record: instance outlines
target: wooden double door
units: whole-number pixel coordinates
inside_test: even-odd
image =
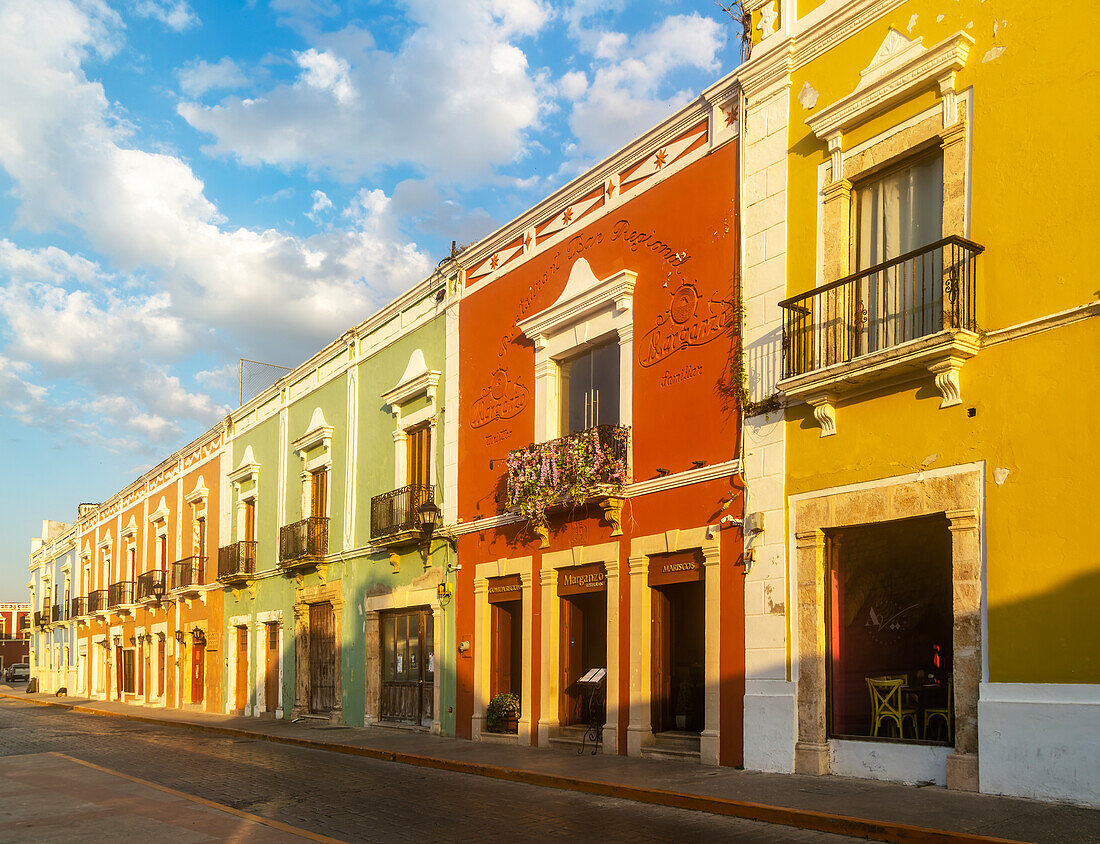
[[[701,581],[668,584],[652,588],[652,727],[655,732],[678,730],[697,733],[703,730],[705,677],[705,584]]]
[[[381,720],[430,726],[434,716],[434,615],[428,607],[382,613],[381,618],[382,676],[380,714]]]
[[[576,685],[576,681],[592,668],[607,668],[607,601],[606,592],[600,591],[587,594],[561,598],[561,705],[560,716],[562,725],[589,723],[592,713],[588,710],[589,697]]]
[[[310,713],[325,714],[331,712],[335,706],[337,659],[334,610],[331,602],[309,604],[309,709]]]

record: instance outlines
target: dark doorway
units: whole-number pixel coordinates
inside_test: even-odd
[[[520,696],[522,661],[522,600],[517,600],[491,604],[491,632],[492,640],[490,686],[490,697],[503,693],[510,693]]]
[[[309,712],[319,714],[330,713],[335,704],[335,631],[334,612],[331,602],[309,604]]]
[[[382,669],[381,720],[430,726],[434,716],[434,615],[428,607],[381,614]]]
[[[703,581],[693,581],[652,587],[652,656],[653,732],[674,731],[701,732],[704,724],[705,590]]]
[[[236,662],[235,693],[235,709],[242,712],[247,708],[249,695],[248,682],[248,666],[249,644],[247,627],[239,626],[236,630],[236,643],[237,647]]]
[[[191,703],[196,704],[202,704],[204,697],[205,651],[205,641],[195,641],[192,647],[191,695]]]
[[[607,601],[606,592],[601,591],[561,598],[561,645],[562,679],[561,722],[563,726],[590,722],[591,714],[588,710],[588,697],[576,687],[576,681],[592,668],[606,668],[607,662]]]

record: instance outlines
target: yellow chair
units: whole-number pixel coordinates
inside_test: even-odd
[[[901,677],[887,678],[877,678],[867,677],[866,682],[871,696],[873,724],[872,735],[878,737],[883,721],[891,721],[896,725],[898,737],[904,738],[904,725],[907,720],[911,723],[914,738],[917,738],[917,709],[903,705],[901,691],[904,681]]]
[[[953,742],[954,711],[953,702],[953,676],[948,675],[947,682],[947,697],[946,708],[930,708],[925,710],[924,714],[923,735],[927,738],[930,725],[933,719],[939,718],[943,720],[946,733],[946,739],[948,743]]]

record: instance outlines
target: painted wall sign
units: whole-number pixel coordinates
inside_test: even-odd
[[[558,571],[558,595],[563,597],[571,595],[597,592],[606,590],[606,576],[604,565],[599,563],[566,568]]]
[[[473,404],[470,425],[475,428],[480,428],[495,421],[513,418],[526,408],[530,400],[530,392],[520,379],[511,380],[506,368],[499,368],[492,375],[490,384]]]
[[[666,312],[658,316],[654,327],[644,335],[639,347],[639,362],[642,367],[649,367],[662,361],[684,348],[704,345],[718,338],[725,332],[733,317],[733,303],[709,299],[704,303],[694,285],[690,283],[684,283],[674,292]]]
[[[702,554],[697,550],[650,557],[648,583],[650,587],[702,580],[703,576]]]
[[[500,603],[522,599],[522,589],[519,574],[500,577],[488,578],[487,594],[489,603]]]

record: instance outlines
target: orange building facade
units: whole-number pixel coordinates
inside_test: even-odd
[[[224,433],[220,425],[164,461],[102,505],[81,505],[78,521],[78,550],[70,623],[76,625],[76,692],[105,700],[206,711],[221,711],[221,640],[222,590],[217,581],[216,557],[219,535],[219,495],[222,484]]]
[[[459,454],[457,543],[458,735],[476,739],[538,745],[596,740],[606,753],[697,758],[708,764],[741,764],[744,681],[744,581],[739,450],[738,163],[736,82],[726,78],[684,109],[504,228],[460,253],[465,282],[458,309],[460,407],[448,417],[451,454]],[[497,717],[510,694],[519,705],[513,721]]]

